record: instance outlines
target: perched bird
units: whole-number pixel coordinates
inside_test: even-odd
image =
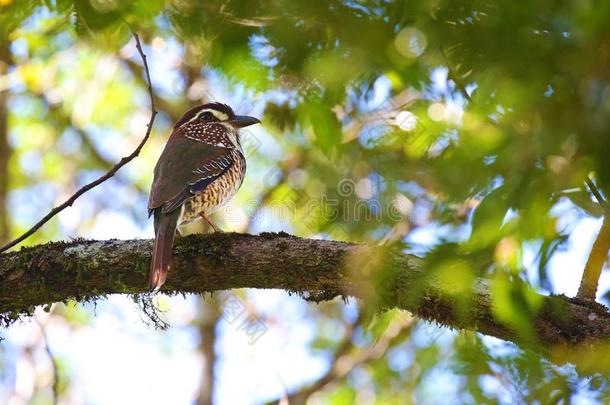
[[[202,217],[217,231],[217,227],[210,221],[209,216],[212,212],[233,197],[242,184],[246,169],[246,162],[240,142],[239,129],[261,122],[255,117],[235,115],[230,106],[219,103],[208,103],[189,110],[177,121],[156,166],[148,204],[149,216],[154,215],[155,237],[149,276],[149,285],[152,290],[157,290],[164,284],[170,265],[175,234],[178,226]]]

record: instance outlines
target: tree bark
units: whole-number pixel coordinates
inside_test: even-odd
[[[169,293],[199,293],[236,288],[275,288],[298,294],[310,301],[320,301],[349,296],[360,298],[377,309],[398,308],[408,310],[421,317],[453,328],[474,330],[487,335],[514,342],[527,349],[534,349],[558,363],[574,362],[584,374],[599,371],[610,374],[610,363],[600,360],[598,350],[610,350],[610,312],[599,304],[558,296],[540,296],[541,308],[532,314],[531,325],[534,333],[526,333],[497,320],[490,280],[478,278],[466,296],[457,296],[440,281],[426,273],[422,259],[390,249],[336,241],[303,239],[283,233],[264,233],[258,236],[230,233],[179,237],[174,248],[174,259],[164,290]],[[146,293],[151,246],[151,240],[76,240],[69,242],[48,243],[0,255],[0,318],[6,325],[19,314],[30,313],[35,306],[72,299],[80,301],[115,293]]]
[[[602,225],[594,242],[586,264],[584,269],[583,274],[577,295],[579,299],[595,301],[595,300],[601,274],[604,266],[608,259],[608,253],[610,249],[610,214],[604,214]]]
[[[12,152],[8,140],[8,103],[9,93],[7,89],[0,89],[0,246],[8,241],[10,237],[10,219],[7,207],[8,203],[9,179],[8,173],[9,167],[9,162]],[[5,38],[0,38],[0,77],[5,77],[12,62],[12,57],[10,51],[8,40]]]

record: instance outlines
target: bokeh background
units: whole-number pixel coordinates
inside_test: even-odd
[[[456,289],[466,288],[477,275],[494,279],[499,320],[526,331],[536,306],[528,290],[574,296],[592,243],[600,227],[604,209],[583,182],[588,177],[604,196],[610,191],[610,2],[582,1],[360,1],[39,0],[0,0],[0,243],[16,237],[79,188],[98,177],[135,148],[144,135],[151,111],[142,64],[127,22],[140,34],[148,60],[159,116],[142,154],[106,183],[88,193],[26,241],[25,245],[79,237],[100,239],[153,237],[146,206],[152,171],[173,124],[187,108],[208,101],[226,102],[239,113],[262,117],[262,125],[249,128],[242,134],[249,166],[245,183],[233,202],[215,215],[225,231],[248,232],[285,231],[298,236],[392,245],[426,258],[428,269]],[[204,296],[158,296],[155,303],[170,328],[157,331],[133,296],[111,296],[90,304],[62,303],[36,309],[34,317],[17,322],[2,333],[0,348],[0,402],[10,404],[257,404],[280,400],[292,404],[609,403],[608,377],[579,375],[572,365],[557,366],[508,342],[419,320],[405,312],[389,311],[371,319],[355,300],[311,304],[284,291],[237,291]],[[597,301],[609,305],[610,277],[603,272]],[[253,318],[259,327],[254,331],[243,326]],[[610,356],[599,353],[599,362],[610,362]]]

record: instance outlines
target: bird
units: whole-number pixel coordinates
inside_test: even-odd
[[[212,102],[197,106],[185,112],[175,124],[156,165],[148,203],[148,214],[154,217],[154,228],[155,236],[149,273],[149,286],[151,291],[157,292],[165,282],[171,264],[173,243],[179,226],[200,218],[206,221],[216,232],[220,229],[208,218],[211,214],[234,196],[244,180],[246,169],[246,160],[240,141],[239,129],[260,123],[260,119],[250,116],[236,115],[230,106],[222,103]]]

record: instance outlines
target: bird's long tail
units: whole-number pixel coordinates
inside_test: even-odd
[[[161,207],[154,212],[155,220],[155,238],[153,248],[152,257],[149,275],[149,286],[152,291],[157,291],[164,284],[170,267],[172,256],[172,250],[177,224],[180,214],[180,208],[166,214],[161,212]]]

